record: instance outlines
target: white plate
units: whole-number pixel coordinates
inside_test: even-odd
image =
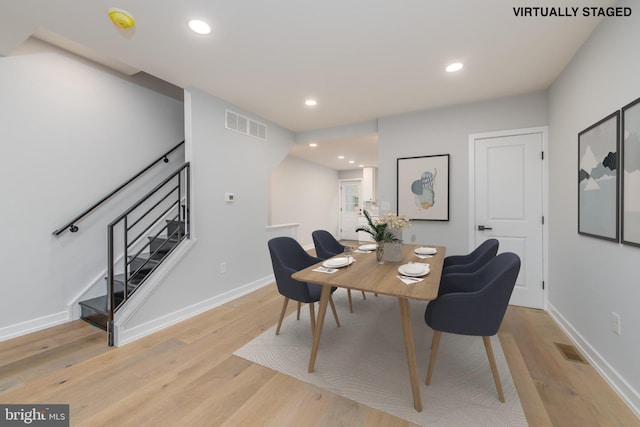
[[[415,263],[410,266],[409,268],[409,264],[405,264],[398,267],[398,272],[405,276],[416,277],[420,277],[425,275],[430,272],[430,268],[421,264]],[[421,267],[416,270],[412,269],[417,266]],[[411,270],[407,269],[411,268]]]
[[[323,262],[322,266],[329,268],[338,268],[346,266],[349,264],[354,262],[354,258],[352,257],[346,258],[348,257],[339,257],[335,258],[332,258],[327,260]]]
[[[428,247],[420,247],[418,248],[417,248],[413,251],[417,254],[424,255],[431,255],[437,253],[437,249],[436,248]]]
[[[374,244],[367,244],[363,245],[360,245],[358,249],[362,251],[371,251],[376,250],[376,245]]]

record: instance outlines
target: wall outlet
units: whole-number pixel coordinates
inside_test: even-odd
[[[621,335],[621,320],[620,315],[614,312],[612,312],[611,324],[612,330],[615,334],[620,335]]]
[[[220,273],[226,273],[226,262],[221,262],[220,265]]]

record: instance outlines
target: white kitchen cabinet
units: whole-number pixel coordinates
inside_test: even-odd
[[[362,201],[377,201],[377,168],[373,167],[363,167],[362,193]]]

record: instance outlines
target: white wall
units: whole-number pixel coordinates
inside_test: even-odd
[[[581,131],[640,96],[640,58],[637,54],[637,42],[640,38],[640,11],[635,7],[630,18],[605,18],[550,89],[550,222],[549,302],[552,308],[583,347],[622,391],[635,400],[636,410],[640,407],[640,365],[638,361],[640,357],[640,284],[638,264],[640,249],[584,236],[577,235],[577,134]],[[611,311],[621,315],[622,336],[615,335],[611,329]],[[639,6],[635,1],[624,1],[617,4],[623,6]]]
[[[0,299],[0,340],[69,320],[68,306],[83,288],[100,277],[106,266],[106,225],[142,193],[117,198],[77,225],[81,231],[54,237],[53,232],[184,138],[183,103],[134,84],[101,67],[67,53],[41,45],[32,52],[0,59],[0,125],[2,140],[0,163],[0,194],[4,244],[0,246],[1,287],[3,295]],[[160,166],[158,173],[175,169],[181,160]]]
[[[195,245],[151,296],[148,303],[126,322],[122,330],[136,330],[141,334],[160,326],[170,324],[201,311],[211,308],[272,281],[272,268],[267,246],[268,191],[270,175],[287,154],[294,142],[292,133],[268,122],[268,142],[224,129],[225,107],[264,123],[264,120],[196,89],[190,89],[185,92],[185,108],[186,158],[192,162],[193,218],[193,234]],[[232,204],[224,201],[224,192],[235,193],[235,200]],[[226,273],[220,273],[220,263],[226,263]]]
[[[409,243],[443,245],[447,247],[447,255],[469,253],[468,230],[468,142],[469,134],[520,128],[543,126],[547,124],[547,97],[545,91],[530,94],[462,105],[416,112],[397,116],[386,117],[378,119],[379,139],[378,197],[381,215],[388,211],[397,212],[397,158],[429,155],[450,154],[450,208],[448,222],[432,221],[412,221],[412,226],[403,232],[403,239]],[[385,202],[389,204],[388,210],[383,207]]]
[[[321,229],[327,230],[335,236],[338,236],[338,171],[317,165],[293,156],[287,156],[272,174],[270,180],[270,216],[272,225],[292,223],[299,223],[298,234],[298,240],[304,247],[314,247],[311,234],[314,230]]]

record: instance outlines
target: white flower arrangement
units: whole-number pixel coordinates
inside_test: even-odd
[[[387,228],[392,230],[396,230],[400,231],[411,226],[411,220],[406,216],[399,216],[394,213],[388,213],[378,218],[373,222],[377,225],[387,224]]]

